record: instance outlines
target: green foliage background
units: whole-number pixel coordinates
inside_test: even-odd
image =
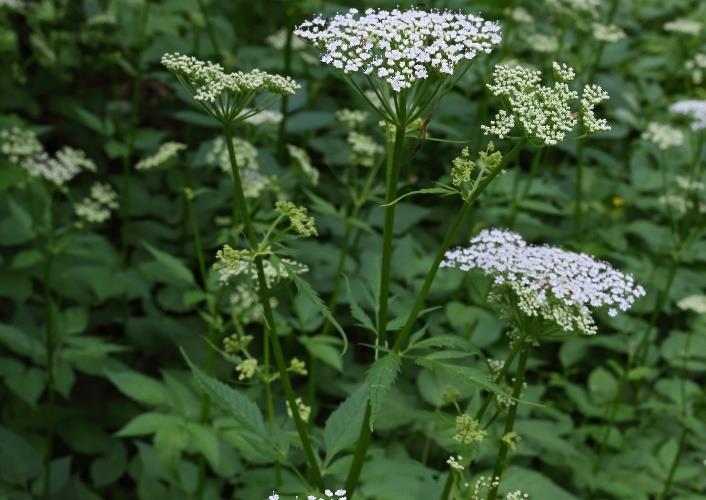
[[[236,329],[227,298],[209,312],[192,237],[189,209],[200,230],[213,291],[215,252],[233,238],[231,178],[206,157],[220,130],[192,102],[158,61],[164,53],[175,51],[222,63],[228,70],[257,68],[293,76],[303,88],[287,101],[283,143],[276,127],[246,126],[238,134],[255,144],[261,172],[276,177],[275,187],[253,201],[255,219],[266,220],[276,199],[285,197],[307,207],[316,218],[319,237],[289,244],[290,255],[310,268],[303,276],[323,302],[332,304],[350,345],[346,353],[334,329],[322,336],[325,319],[304,283],[279,285],[275,318],[288,356],[308,361],[308,377],[295,377],[295,390],[312,409],[311,429],[332,489],[343,486],[367,397],[373,401],[376,430],[357,496],[364,499],[437,499],[446,476],[456,412],[442,403],[443,392],[455,387],[465,405],[478,406],[481,381],[489,382],[484,359],[507,354],[505,327],[486,300],[489,282],[480,275],[441,271],[433,285],[423,320],[429,342],[419,349],[461,358],[466,372],[392,359],[373,370],[372,297],[377,290],[384,190],[382,171],[351,226],[350,255],[342,262],[346,280],[332,298],[350,192],[361,185],[368,170],[350,168],[351,150],[335,111],[366,108],[310,50],[274,48],[266,38],[317,13],[410,2],[356,2],[201,0],[38,0],[0,7],[0,128],[19,126],[34,129],[49,152],[66,145],[85,150],[98,166],[55,193],[4,157],[0,163],[0,499],[265,498],[274,490],[303,495],[301,482],[287,469],[274,466],[284,456],[301,465],[304,459],[277,382],[273,383],[277,429],[273,434],[264,417],[264,384],[238,381],[231,361],[215,352],[206,340],[211,328],[215,347]],[[706,316],[677,308],[679,299],[706,293],[706,242],[702,209],[686,221],[668,211],[659,198],[676,190],[675,179],[705,157],[686,124],[668,113],[668,105],[681,98],[706,99],[706,90],[685,64],[699,52],[706,53],[706,4],[697,0],[603,0],[597,20],[610,16],[628,35],[615,44],[596,41],[590,18],[554,11],[544,1],[429,1],[426,7],[455,8],[501,22],[505,41],[493,54],[478,59],[456,88],[438,104],[427,126],[407,148],[400,192],[432,187],[436,181],[449,182],[451,163],[465,144],[476,154],[487,142],[478,129],[498,106],[485,88],[495,63],[514,59],[550,72],[553,59],[574,66],[580,78],[599,82],[612,96],[602,110],[613,129],[586,141],[580,196],[585,210],[578,231],[575,214],[578,149],[574,140],[542,153],[527,147],[481,198],[454,242],[461,244],[483,227],[512,225],[525,239],[593,254],[634,275],[649,293],[628,313],[613,318],[600,314],[598,336],[544,342],[531,352],[526,390],[515,430],[522,436],[503,480],[503,492],[521,488],[533,499],[657,499],[673,467],[669,498],[706,499],[706,423],[704,381],[706,370]],[[400,328],[448,224],[460,207],[459,200],[420,193],[397,204],[391,309],[392,331]],[[110,184],[120,195],[120,209],[103,225],[78,225],[72,209],[96,180]],[[640,136],[650,122],[670,123],[685,132],[685,144],[663,152]],[[167,141],[182,141],[187,150],[155,171],[136,171],[135,164]],[[465,479],[491,470],[500,430],[494,430]],[[305,147],[321,177],[315,185],[283,145]],[[666,32],[663,24],[681,17],[702,22],[700,35]],[[262,325],[256,322],[243,326],[254,338],[252,353],[262,357]],[[363,131],[384,145],[384,132],[371,115]],[[538,51],[537,33],[557,38],[555,50]],[[360,389],[363,379],[390,389],[370,396]],[[635,363],[635,351],[643,336],[649,346],[642,363]],[[519,6],[534,17],[524,23],[510,14]],[[202,407],[204,390],[214,401],[205,420]],[[46,318],[55,317],[50,344]],[[49,219],[56,230],[50,239],[46,230]]]

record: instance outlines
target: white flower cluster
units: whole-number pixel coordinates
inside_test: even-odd
[[[567,83],[575,78],[575,71],[567,65],[554,62],[553,67],[559,80],[551,87],[542,84],[540,71],[522,66],[497,65],[493,73],[493,82],[487,86],[494,95],[504,98],[509,105],[510,111],[500,110],[491,121],[489,125],[482,125],[482,129],[485,133],[504,138],[519,123],[525,134],[548,145],[555,145],[562,141],[567,133],[572,130],[578,122],[577,114],[572,110],[572,105],[579,97],[578,93],[570,89]],[[582,124],[588,133],[610,130],[606,120],[596,118],[594,111],[595,106],[608,98],[608,94],[596,84],[585,86],[581,97],[579,114]]]
[[[294,80],[289,77],[269,73],[256,69],[246,73],[238,71],[230,73],[226,73],[220,64],[200,60],[194,57],[177,53],[169,54],[163,54],[161,61],[166,68],[176,75],[191,93],[196,100],[210,103],[214,103],[222,94],[235,95],[252,95],[264,92],[268,92],[279,95],[290,95],[295,93],[299,86]]]
[[[592,24],[594,38],[599,41],[609,43],[614,43],[626,37],[624,30],[620,27],[614,24],[607,25],[599,23],[594,23]]]
[[[447,11],[426,11],[414,8],[406,10],[377,10],[370,8],[360,15],[358,9],[351,9],[345,14],[338,14],[328,20],[319,16],[298,26],[294,33],[314,45],[323,52],[321,61],[347,73],[360,72],[383,79],[397,92],[412,87],[415,82],[426,79],[431,73],[452,75],[459,62],[472,60],[480,53],[489,53],[495,44],[500,43],[500,27],[497,23],[485,20],[477,16]]]
[[[665,23],[663,27],[665,31],[673,32],[682,34],[691,35],[699,35],[702,29],[702,23],[688,19],[681,18]]]
[[[253,358],[249,358],[244,360],[234,368],[238,374],[238,381],[248,380],[252,378],[257,372],[258,367],[258,363],[257,359]]]
[[[84,170],[95,172],[96,167],[93,161],[88,159],[84,151],[65,146],[52,156],[46,152],[34,133],[17,127],[0,131],[0,152],[7,156],[10,161],[22,167],[31,175],[35,177],[41,177],[57,185],[61,185],[67,182]]]
[[[243,113],[247,118],[243,121],[254,126],[267,125],[277,125],[282,121],[283,117],[281,112],[274,110],[262,110],[258,112],[250,108],[244,108]]]
[[[337,110],[335,114],[336,120],[342,124],[347,128],[352,130],[362,125],[368,117],[369,113],[365,111],[348,109],[345,108]]]
[[[256,198],[273,183],[271,179],[260,173],[258,159],[257,161],[258,152],[255,146],[248,141],[237,137],[233,137],[233,144],[236,160],[241,178],[244,194],[246,198]],[[218,164],[225,173],[232,173],[228,150],[224,139],[219,136],[213,142],[211,147],[206,155],[206,162],[210,164]]]
[[[692,80],[694,84],[699,85],[704,81],[704,73],[706,70],[706,53],[697,53],[694,57],[686,61],[685,68],[690,72]]]
[[[347,141],[351,151],[351,164],[370,168],[374,166],[378,160],[384,153],[384,148],[374,140],[371,136],[355,131],[350,131],[347,137]]]
[[[306,500],[347,500],[346,490],[340,489],[333,491],[328,489],[324,491],[324,498],[317,495],[308,495]],[[268,497],[268,500],[280,500],[280,496],[273,492],[271,496]]]
[[[653,143],[661,150],[666,150],[670,148],[682,145],[684,141],[684,133],[680,130],[667,124],[651,122],[643,133],[642,136],[643,139]]]
[[[248,250],[236,250],[226,244],[216,255],[216,262],[214,266],[218,273],[220,282],[225,285],[229,283],[234,277],[243,276],[248,278],[254,283],[258,283],[257,271],[254,259]],[[288,258],[281,258],[279,263],[275,264],[268,258],[263,258],[263,266],[266,284],[269,288],[282,279],[287,279],[289,275],[285,266],[286,265],[294,272],[298,274],[308,272],[308,266]],[[269,253],[269,248],[264,251],[264,253]]]
[[[525,41],[527,46],[533,51],[543,53],[555,53],[559,47],[559,41],[557,37],[553,35],[546,35],[542,33],[532,33],[525,35]]]
[[[244,283],[238,283],[234,288],[229,300],[232,314],[238,318],[241,324],[246,325],[252,323],[262,323],[264,319],[264,313],[256,290]],[[272,309],[276,308],[278,304],[276,297],[270,297],[270,304]]]
[[[161,145],[155,153],[149,156],[143,158],[134,166],[138,170],[148,170],[164,164],[178,155],[180,151],[186,149],[186,145],[178,142],[166,142]]]
[[[684,115],[693,120],[690,126],[692,130],[697,131],[706,129],[706,100],[683,100],[675,103],[670,106],[670,112],[677,114]]]
[[[470,493],[470,500],[481,500],[485,499],[488,491],[492,488],[497,488],[500,484],[500,478],[496,476],[491,478],[484,476],[480,476],[474,484],[473,489]],[[529,495],[517,489],[516,491],[507,493],[503,496],[498,496],[503,500],[529,500]]]
[[[689,310],[694,312],[698,314],[706,314],[706,295],[690,295],[678,301],[677,304],[678,307],[683,310]]]
[[[575,18],[583,18],[587,16],[594,18],[598,16],[598,8],[600,5],[600,0],[544,0],[547,7],[558,14]]]
[[[308,422],[311,414],[311,407],[305,404],[302,399],[298,397],[295,401],[297,406],[297,410],[300,417],[304,422]],[[294,418],[293,415],[292,410],[289,404],[289,401],[286,401],[286,405],[287,413],[290,418]],[[315,498],[317,497],[310,496],[307,498]]]
[[[494,278],[494,287],[499,296],[504,289],[513,292],[519,309],[527,316],[540,317],[557,325],[562,331],[595,334],[597,329],[591,314],[591,308],[608,307],[608,315],[615,316],[619,310],[626,311],[636,299],[646,294],[643,287],[635,283],[632,276],[621,273],[606,263],[598,261],[586,254],[569,252],[555,247],[529,245],[517,234],[506,230],[492,229],[483,231],[470,241],[470,247],[451,250],[446,253],[442,267],[460,268],[465,271],[477,268]]]
[[[91,186],[90,195],[86,197],[81,201],[75,204],[74,209],[77,216],[83,220],[90,223],[102,223],[106,221],[110,218],[112,212],[118,208],[118,196],[114,189],[108,184],[96,183]]]
[[[302,148],[289,144],[287,146],[287,150],[291,159],[293,159],[305,175],[314,186],[318,185],[319,177],[319,172],[312,164],[311,159],[306,151]]]
[[[278,50],[282,50],[286,47],[287,32],[287,28],[282,28],[277,31],[273,33],[266,37],[266,42],[272,47]],[[295,36],[292,36],[291,46],[293,50],[300,50],[306,47],[306,43],[302,39]]]
[[[460,472],[464,470],[464,467],[461,462],[462,462],[463,457],[460,455],[455,456],[457,457],[451,456],[449,457],[446,462],[452,470]]]

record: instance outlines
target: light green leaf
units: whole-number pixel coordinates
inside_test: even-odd
[[[178,425],[184,422],[184,419],[178,416],[172,415],[148,412],[139,415],[134,418],[115,434],[119,437],[130,437],[153,434],[161,427]]]
[[[154,406],[167,403],[167,392],[166,388],[160,381],[136,372],[125,371],[123,372],[113,372],[109,371],[105,374],[111,382],[125,395],[134,400],[144,404]]]
[[[171,277],[178,282],[191,285],[195,284],[195,281],[192,272],[178,259],[169,254],[155,248],[143,241],[144,246],[162,267],[167,277]],[[164,280],[168,282],[173,282],[170,280]]]
[[[379,412],[388,391],[394,383],[401,366],[401,358],[395,353],[391,353],[374,362],[366,375],[365,382],[367,386],[371,410],[370,427],[373,431],[375,420]]]
[[[367,401],[367,392],[365,386],[361,386],[355,391],[333,411],[327,420],[324,428],[323,437],[326,454],[325,463],[329,463],[335,456],[338,453],[354,444],[358,436],[364,415]]]

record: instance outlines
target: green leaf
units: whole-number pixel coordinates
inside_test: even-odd
[[[217,466],[220,459],[220,445],[216,434],[212,428],[198,423],[190,422],[186,426],[190,436],[192,445],[196,449],[205,457],[206,457],[212,466]]]
[[[325,424],[323,434],[323,438],[326,455],[325,464],[329,463],[335,456],[339,452],[353,445],[357,439],[363,419],[366,407],[367,399],[367,391],[365,386],[361,386],[355,391],[332,412]]]
[[[417,364],[430,369],[437,369],[443,371],[460,381],[471,384],[504,397],[510,397],[500,386],[493,382],[490,376],[481,371],[471,367],[449,364],[433,359],[426,357],[416,359]]]
[[[134,400],[144,404],[154,406],[167,403],[167,394],[166,387],[159,381],[136,372],[125,371],[121,372],[106,371],[106,376],[123,394]]]
[[[2,344],[17,354],[37,359],[43,357],[45,353],[45,348],[42,342],[31,337],[23,331],[12,325],[4,324],[0,324],[0,344]]]
[[[372,320],[358,304],[349,282],[348,277],[344,275],[344,278],[346,282],[349,306],[353,317],[357,320],[359,325],[369,330],[374,333],[378,333],[374,325]]]
[[[115,434],[119,437],[130,437],[154,434],[160,427],[179,425],[184,422],[183,418],[178,416],[172,415],[148,412],[139,415],[135,417]]]
[[[460,194],[458,191],[449,187],[438,187],[434,188],[425,188],[417,190],[412,191],[400,196],[394,200],[386,204],[380,205],[384,207],[394,205],[400,201],[410,196],[418,194],[440,194],[443,196],[447,196],[456,194]]]
[[[425,339],[411,345],[406,349],[409,351],[418,349],[439,348],[456,349],[482,355],[482,351],[476,346],[468,340],[458,335],[436,335],[436,336]]]
[[[343,365],[341,357],[339,354],[340,341],[337,337],[317,335],[309,337],[305,336],[298,337],[299,342],[304,345],[310,354],[342,373],[343,369]]]
[[[365,382],[368,390],[371,411],[370,426],[373,431],[375,421],[388,391],[394,383],[401,366],[401,358],[395,353],[391,353],[374,362],[366,374]]]
[[[40,455],[23,437],[8,429],[0,426],[0,465],[0,480],[12,484],[22,484],[35,477],[40,473],[42,464]]]
[[[262,437],[265,441],[269,441],[268,432],[266,428],[262,414],[256,404],[235,389],[207,375],[194,365],[186,355],[182,352],[194,375],[198,381],[215,402],[235,418],[245,431]]]
[[[340,325],[320,298],[318,294],[305,279],[302,278],[292,266],[281,260],[273,256],[274,263],[280,264],[284,267],[290,279],[295,283],[297,290],[311,300],[316,307],[338,332],[343,342],[343,349],[340,355],[343,356],[348,348],[348,342],[346,334]]]
[[[194,277],[191,271],[179,260],[171,255],[157,249],[145,242],[142,243],[145,247],[161,266],[164,272],[165,282],[169,283],[176,282],[190,285],[194,285],[195,283]]]

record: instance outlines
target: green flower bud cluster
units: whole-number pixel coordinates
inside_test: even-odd
[[[315,221],[313,217],[307,215],[308,210],[304,207],[297,206],[288,201],[278,201],[275,206],[276,211],[283,216],[288,217],[292,228],[298,234],[305,237],[318,236],[318,233],[315,226]]]

